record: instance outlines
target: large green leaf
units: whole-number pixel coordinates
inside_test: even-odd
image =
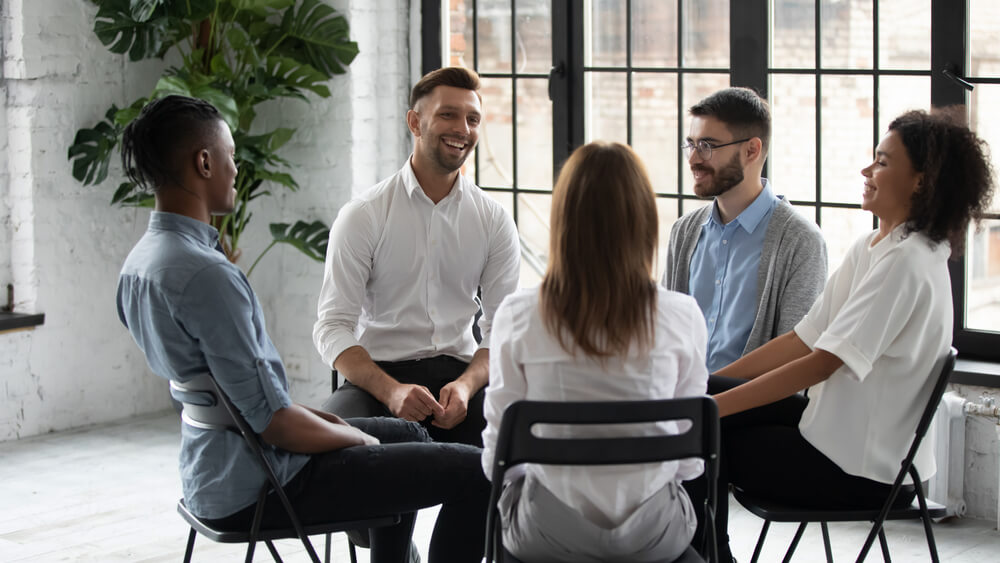
[[[308,64],[284,56],[271,56],[267,58],[266,65],[261,76],[266,85],[270,86],[269,94],[274,97],[283,96],[302,97],[298,90],[309,90],[322,97],[330,97],[329,88],[324,84],[329,78]]]
[[[295,4],[295,0],[229,0],[233,7],[239,10],[245,10],[250,11],[262,16],[267,14],[269,10],[279,10],[287,8]]]
[[[290,39],[281,45],[276,52],[297,60],[308,63],[328,77],[346,72],[346,66],[350,64],[358,53],[357,43],[349,40],[349,27],[345,18],[337,13],[333,8],[319,0],[303,0],[297,9],[290,9],[285,12],[281,26],[282,30]]]
[[[324,261],[329,239],[329,228],[322,222],[317,220],[309,223],[300,220],[291,225],[284,223],[270,223],[270,231],[273,238],[276,242],[290,244],[314,260],[319,261]]]
[[[99,184],[107,178],[109,165],[112,154],[118,144],[122,128],[115,123],[115,114],[120,110],[113,104],[106,113],[105,118],[92,128],[78,130],[73,143],[69,148],[67,158],[73,161],[73,174],[74,178],[86,185]]]
[[[185,34],[184,22],[175,18],[166,16],[160,6],[153,5],[148,14],[139,8],[138,15],[147,19],[141,21],[134,18],[130,0],[101,0],[94,24],[94,31],[100,41],[114,53],[127,54],[132,61],[155,56],[161,56]]]
[[[198,98],[213,104],[219,111],[224,121],[233,129],[238,128],[239,116],[239,110],[235,101],[232,97],[202,80],[185,75],[165,75],[158,81],[152,95],[153,98],[161,98],[172,94]]]

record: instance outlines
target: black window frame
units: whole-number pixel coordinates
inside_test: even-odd
[[[1000,78],[966,79],[969,53],[968,7],[965,1],[931,0],[931,70],[888,70],[879,68],[879,1],[873,0],[873,56],[871,69],[834,69],[821,67],[820,37],[821,0],[815,0],[816,58],[813,69],[770,68],[769,45],[770,0],[730,0],[730,85],[751,87],[768,98],[770,74],[814,74],[816,81],[816,193],[813,201],[790,201],[797,206],[815,207],[815,221],[821,226],[821,210],[825,208],[860,209],[859,204],[822,201],[821,77],[833,75],[872,75],[874,106],[872,147],[879,141],[879,76],[930,76],[931,106],[968,105],[968,92],[975,83],[1000,83]],[[584,71],[594,71],[584,66],[584,0],[554,0],[551,5],[552,29],[552,69],[549,75],[549,91],[553,115],[553,178],[574,148],[585,142]],[[1000,333],[965,328],[966,281],[966,260],[964,256],[949,262],[954,306],[953,344],[964,357],[1000,362]],[[422,32],[422,68],[425,73],[442,65],[441,0],[421,0]],[[482,186],[484,190],[512,193],[516,222],[518,193],[551,193],[547,190],[524,188],[517,182],[517,130],[513,132],[514,183],[510,188]],[[683,200],[695,199],[695,195],[683,193],[683,166],[678,166],[677,193],[657,196],[677,200],[679,215]],[[513,112],[516,120],[516,83],[519,76],[513,68],[511,73],[486,73],[485,77],[508,78],[514,81]],[[683,73],[706,70],[678,68],[678,92],[682,87]],[[677,2],[678,22],[683,22],[683,0]],[[516,21],[516,2],[511,1],[511,22]],[[627,21],[631,20],[631,0],[626,0]],[[678,145],[685,138],[678,119]],[[631,58],[627,56],[626,74],[631,77]],[[631,54],[631,33],[627,33],[627,52]],[[631,142],[631,122],[629,118],[627,135]],[[679,107],[679,116],[687,109]]]

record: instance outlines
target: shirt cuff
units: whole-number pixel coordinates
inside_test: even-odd
[[[844,364],[850,377],[856,381],[861,381],[871,372],[872,364],[863,353],[859,350],[848,340],[839,336],[824,332],[815,343],[815,348],[824,350],[838,357]]]
[[[321,355],[326,365],[332,368],[337,358],[346,350],[354,346],[360,346],[360,342],[351,335],[343,335],[339,336],[333,336],[324,347]]]

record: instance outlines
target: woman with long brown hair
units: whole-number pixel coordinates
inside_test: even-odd
[[[693,298],[657,287],[653,270],[658,234],[658,219],[653,190],[642,163],[632,150],[622,144],[594,142],[575,150],[564,166],[553,191],[549,264],[540,288],[517,292],[507,297],[496,313],[491,344],[490,382],[486,392],[483,466],[490,477],[499,425],[505,408],[516,400],[598,401],[657,399],[704,394],[706,387],[706,326]],[[696,477],[703,470],[699,459],[646,465],[562,467],[531,465],[508,472],[500,502],[504,547],[520,559],[549,561],[670,560],[687,549],[697,521],[680,481]],[[674,423],[662,423],[659,428],[645,427],[635,432],[672,432]],[[607,428],[593,428],[586,435],[612,435]],[[545,428],[547,436],[560,431]]]

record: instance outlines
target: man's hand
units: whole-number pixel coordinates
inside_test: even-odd
[[[445,414],[445,410],[426,387],[413,384],[397,384],[391,392],[386,404],[394,415],[405,420],[419,422],[432,415],[436,418]]]
[[[442,387],[440,394],[440,402],[443,409],[443,414],[435,414],[433,425],[445,429],[452,429],[466,419],[468,402],[472,394],[466,384],[461,380],[455,380]]]

